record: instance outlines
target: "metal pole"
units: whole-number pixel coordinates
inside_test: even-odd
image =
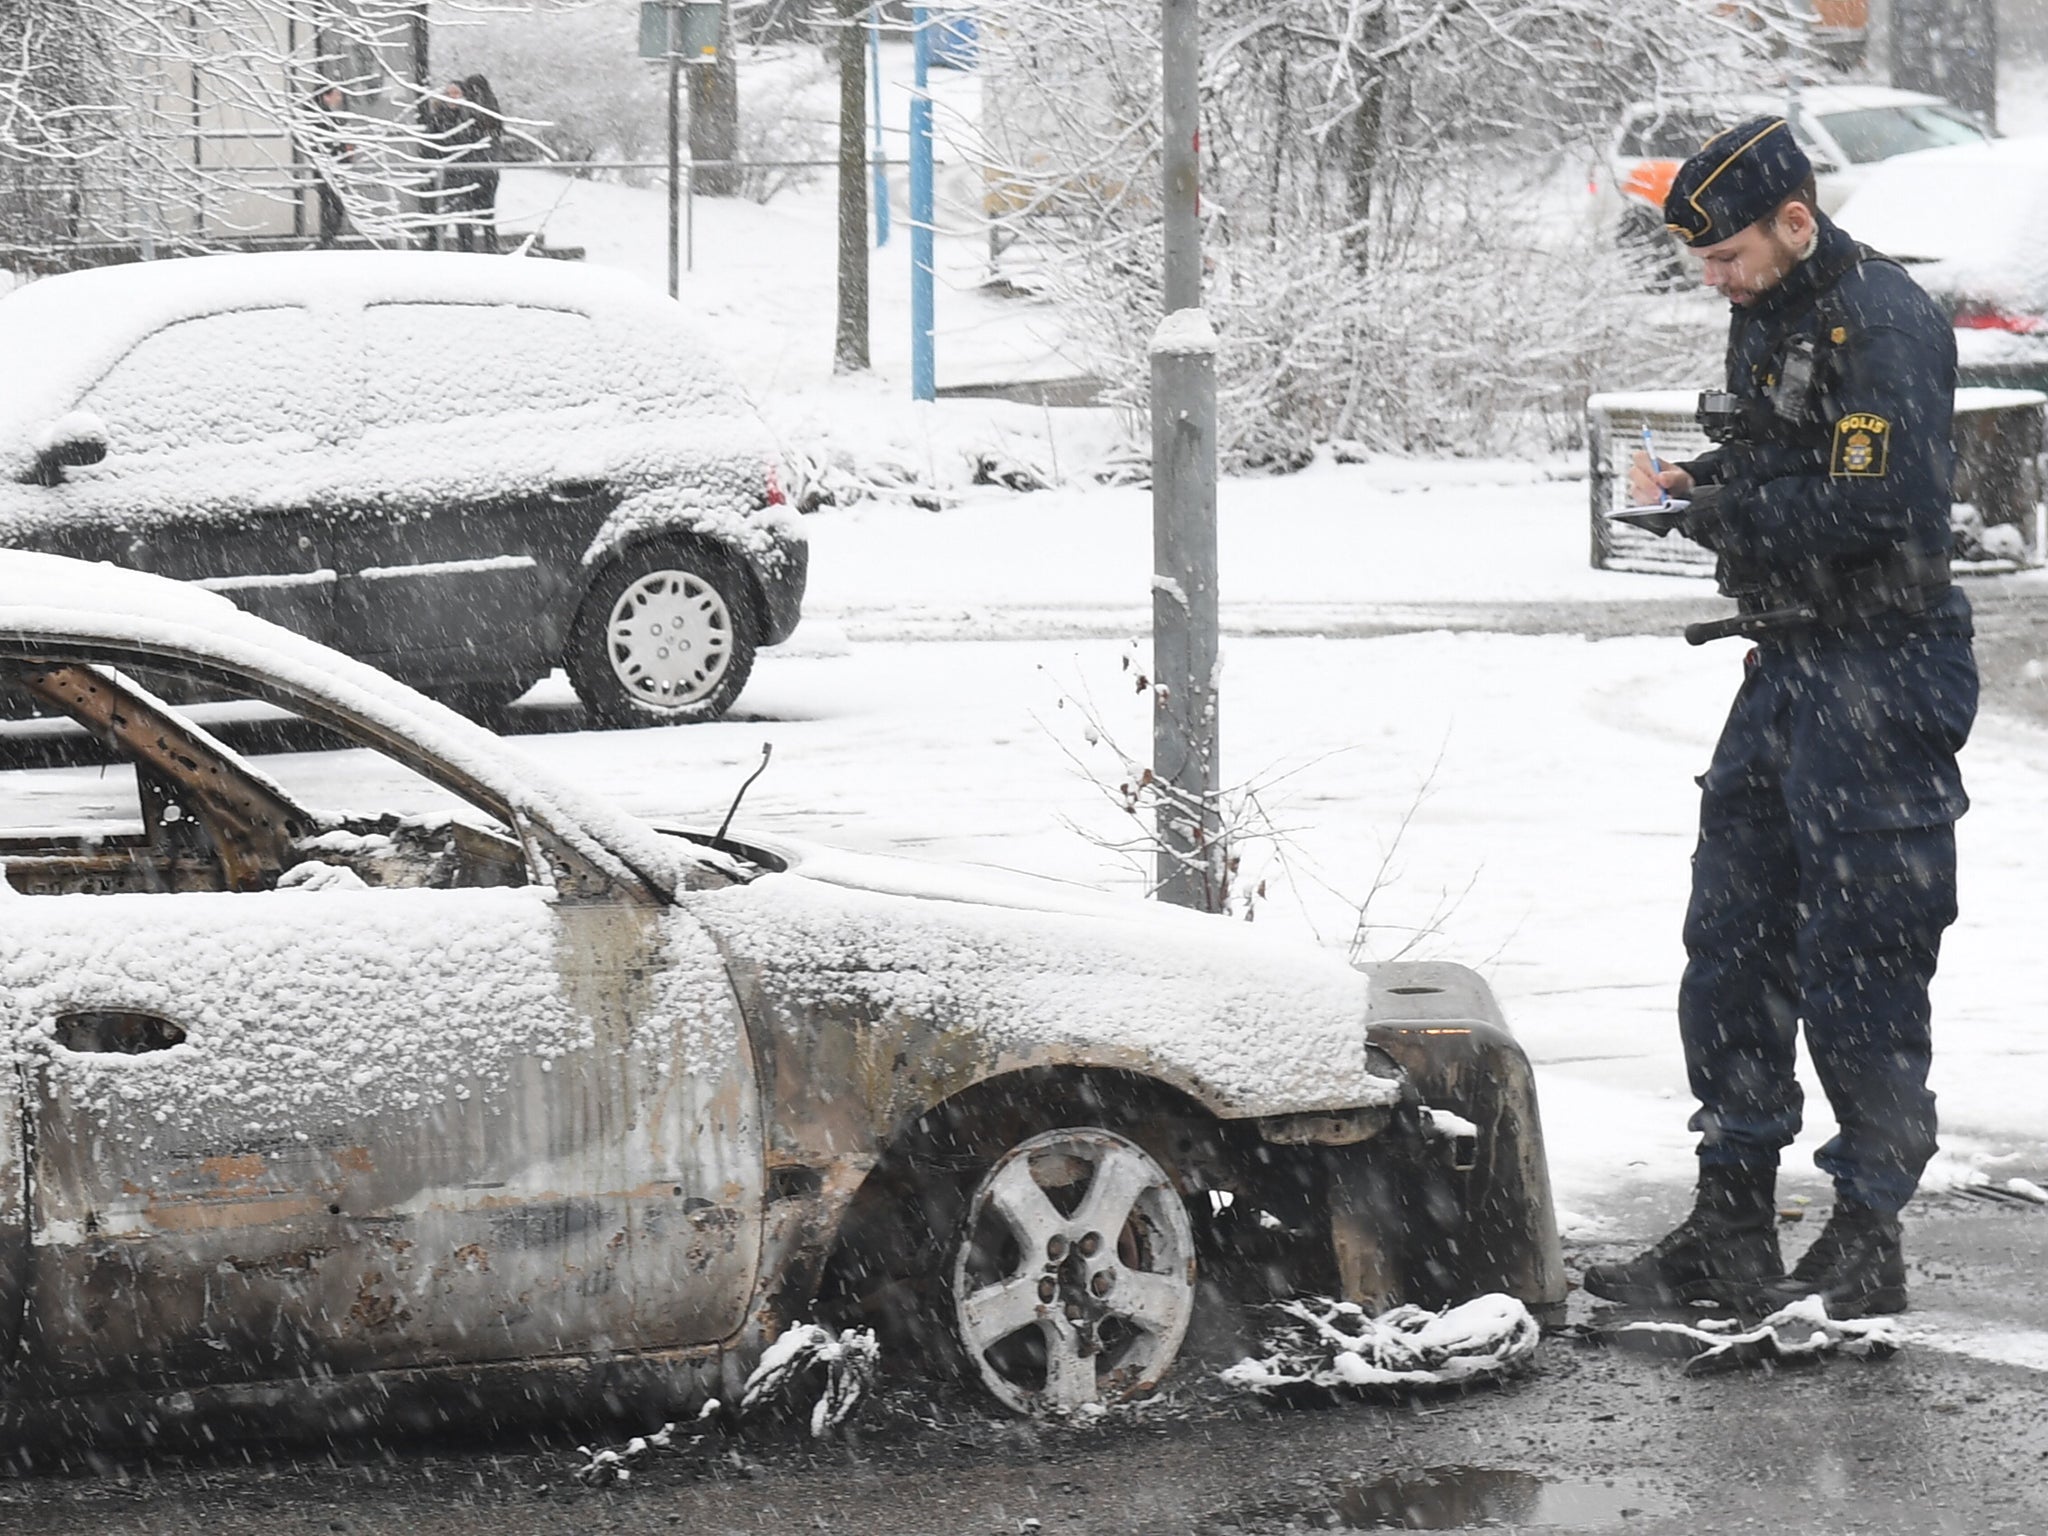
[[[890,232],[890,216],[882,110],[881,59],[879,50],[880,18],[878,10],[871,10],[869,24],[870,78],[873,118],[873,137],[875,161],[873,172],[873,190],[875,243],[877,247],[886,247]]]
[[[1201,246],[1199,224],[1199,119],[1198,112],[1199,34],[1197,0],[1163,0],[1163,111],[1165,312],[1196,308],[1201,304]]]
[[[1209,911],[1221,911],[1228,890],[1218,807],[1220,785],[1218,591],[1216,524],[1216,335],[1200,305],[1201,253],[1199,221],[1198,0],[1163,0],[1164,286],[1166,313],[1151,344],[1152,471],[1154,511],[1154,775],[1164,799],[1158,811],[1156,885],[1161,901]]]
[[[679,102],[680,56],[674,51],[675,40],[671,29],[668,56],[668,178],[667,199],[668,233],[667,275],[669,297],[679,297],[679,246],[678,223],[680,180],[680,115]],[[675,25],[671,14],[671,28]]]
[[[910,106],[909,185],[912,250],[912,381],[914,401],[935,400],[933,232],[934,211],[931,103],[928,93],[929,38],[926,7],[913,6],[915,89]]]
[[[694,201],[696,164],[693,153],[691,162],[684,174],[685,220],[685,266],[688,271],[694,271]],[[693,113],[694,105],[686,109]],[[694,131],[694,121],[690,127]]]

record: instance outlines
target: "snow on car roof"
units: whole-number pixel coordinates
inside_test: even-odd
[[[37,429],[54,410],[67,407],[140,338],[172,323],[209,314],[297,305],[317,312],[384,303],[512,304],[577,309],[630,332],[642,326],[683,327],[686,317],[681,307],[625,271],[543,259],[421,251],[326,251],[217,255],[111,266],[53,276],[24,285],[0,299],[0,357],[35,360],[33,368],[13,367],[0,376],[0,440],[14,441]]]
[[[1800,111],[1818,113],[1896,106],[1923,105],[1951,105],[1938,96],[1883,86],[1846,84],[1803,86],[1796,97]],[[1760,110],[1767,110],[1773,102],[1781,111],[1791,99],[1788,94],[1758,93],[1743,99],[1759,104]]]
[[[1883,86],[1843,84],[1801,86],[1795,97],[1789,90],[1744,92],[1731,94],[1715,92],[1675,92],[1654,102],[1639,103],[1630,109],[1631,114],[1662,107],[1694,109],[1725,105],[1733,115],[1784,114],[1795,102],[1802,113],[1824,113],[1912,105],[1953,105],[1938,96]]]
[[[0,548],[0,644],[30,645],[66,637],[166,649],[271,678],[409,740],[556,833],[585,857],[614,876],[628,870],[669,889],[688,863],[725,867],[719,857],[693,854],[688,844],[662,836],[632,815],[557,780],[492,733],[369,666],[236,608],[228,599],[194,586],[115,566]]]

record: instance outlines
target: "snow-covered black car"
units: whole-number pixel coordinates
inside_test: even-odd
[[[132,1440],[219,1417],[324,1432],[375,1422],[498,1422],[571,1407],[670,1413],[731,1386],[798,1319],[870,1324],[909,1363],[949,1359],[1011,1408],[1070,1410],[1149,1391],[1169,1370],[1211,1286],[1437,1304],[1501,1291],[1554,1315],[1565,1292],[1530,1072],[1480,979],[1448,963],[1366,967],[1214,918],[1017,878],[657,828],[549,776],[501,740],[386,676],[183,583],[31,553],[0,551],[0,687],[27,690],[54,716],[0,724],[8,822],[75,779],[87,795],[50,830],[0,830],[0,1045],[10,1066],[0,1104],[0,1437],[77,1426]],[[320,807],[295,785],[320,747],[351,750],[350,786],[404,784],[403,810]],[[202,682],[250,704],[175,707],[133,678]],[[252,762],[225,739],[239,730],[287,751]]]
[[[2032,136],[1901,156],[1875,168],[1842,210],[1843,227],[1908,267],[1914,277],[1954,318],[1960,380],[1966,384],[2048,390],[2048,217],[2048,138]]]
[[[206,585],[248,609],[369,662],[472,713],[510,701],[559,664],[595,717],[614,725],[717,717],[744,687],[756,649],[785,639],[798,623],[808,553],[799,520],[784,502],[766,429],[689,333],[682,308],[623,274],[566,263],[407,252],[309,252],[151,262],[34,281],[0,301],[0,544],[131,566]]]

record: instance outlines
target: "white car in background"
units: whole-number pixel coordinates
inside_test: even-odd
[[[1676,249],[1664,230],[1663,202],[1680,165],[1712,135],[1742,120],[1765,115],[1785,115],[1814,167],[1822,209],[1835,213],[1875,166],[1898,155],[1952,145],[1985,143],[1991,135],[1985,126],[1959,107],[1934,96],[1871,85],[1830,85],[1732,96],[1673,96],[1634,104],[1623,114],[1602,167],[1593,174],[1593,191],[1620,247],[1645,259],[1653,275],[1669,279],[1679,275]]]
[[[1842,223],[1859,239],[1907,264],[1915,277],[1951,314],[1956,327],[1961,383],[2048,389],[2048,138],[2032,136],[1901,156],[1873,169],[1842,209]]]

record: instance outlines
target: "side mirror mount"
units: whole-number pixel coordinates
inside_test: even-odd
[[[35,456],[35,483],[51,486],[61,483],[66,469],[102,462],[109,450],[104,423],[92,412],[77,410],[59,418],[36,434],[32,442]]]

